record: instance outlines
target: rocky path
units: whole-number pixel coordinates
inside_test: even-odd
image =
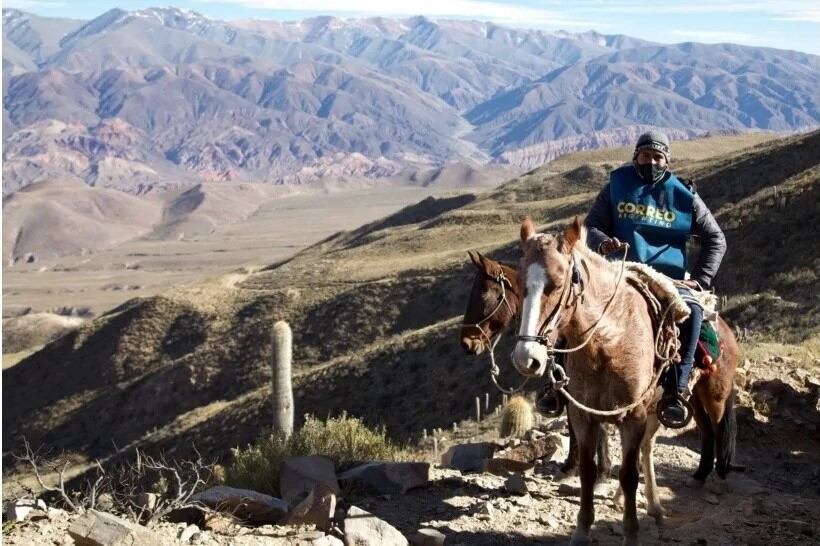
[[[639,490],[639,514],[643,544],[774,545],[809,544],[820,542],[820,437],[816,429],[820,421],[816,368],[804,369],[785,359],[767,361],[759,370],[741,372],[738,417],[739,433],[736,463],[747,466],[745,472],[731,474],[727,484],[720,484],[713,475],[701,489],[686,485],[698,462],[699,435],[692,427],[680,433],[662,429],[656,446],[656,466],[662,502],[668,516],[661,526],[645,514],[642,486]],[[435,541],[415,542],[419,529],[434,529],[442,534],[446,544],[504,545],[567,544],[579,506],[577,477],[559,476],[558,461],[564,456],[559,450],[519,477],[518,483],[507,484],[507,477],[483,472],[463,472],[436,464],[430,466],[429,485],[400,494],[376,496],[343,491],[336,508],[334,521],[327,534],[311,527],[279,526],[246,527],[235,525],[203,530],[181,524],[161,523],[152,530],[163,544],[243,545],[292,544],[340,545],[351,506],[363,509],[397,529],[413,543],[441,544]],[[76,517],[54,510],[51,517],[3,527],[5,545],[66,545],[74,543],[65,530]],[[621,513],[613,498],[618,482],[610,478],[596,495],[596,522],[593,528],[593,544],[605,545],[622,543]],[[619,458],[618,434],[612,429],[609,438],[615,477]],[[543,430],[561,429],[558,422],[540,424]]]

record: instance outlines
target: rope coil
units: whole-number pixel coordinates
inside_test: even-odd
[[[587,406],[574,398],[566,389],[567,378],[557,390],[571,403],[579,409],[593,415],[605,417],[617,416],[629,411],[644,403],[646,396],[657,389],[657,382],[664,371],[672,361],[679,348],[674,320],[670,312],[675,305],[672,301],[660,316],[655,337],[654,350],[656,359],[659,363],[646,390],[631,404],[610,410],[601,410]],[[559,349],[547,346],[548,353],[570,353],[579,351],[590,342],[619,290],[624,276],[628,245],[624,245],[624,253],[615,288],[596,322],[590,327],[584,341],[575,347],[567,349]],[[493,385],[503,393],[512,395],[521,391],[531,378],[527,376],[517,389],[506,389],[497,382],[500,370],[495,361],[494,350],[501,337],[501,332],[492,340],[486,335],[479,325],[493,315],[501,305],[500,301],[495,309],[484,319],[475,325],[479,328],[482,336],[487,340],[490,359],[490,375]],[[563,293],[554,315],[542,331],[536,336],[516,336],[520,341],[535,341],[545,344],[549,343],[547,336],[557,323],[560,308],[564,299]],[[550,357],[546,372],[551,381],[555,363]],[[503,302],[506,303],[503,281],[501,281]],[[583,290],[576,294],[575,301],[583,297]],[[569,296],[565,304],[569,308]]]

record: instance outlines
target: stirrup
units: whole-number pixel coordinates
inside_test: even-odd
[[[563,414],[565,406],[564,398],[555,390],[549,388],[545,393],[536,403],[536,411],[543,416],[553,418],[557,417]],[[539,402],[548,396],[555,401],[555,409],[551,410],[543,409]]]
[[[694,411],[693,407],[689,401],[681,396],[679,393],[675,393],[674,396],[662,397],[656,406],[656,414],[660,423],[669,428],[675,429],[679,429],[683,428],[689,424],[693,417]],[[685,416],[682,421],[674,421],[667,418],[663,412],[665,403],[669,398],[678,399],[682,404]]]

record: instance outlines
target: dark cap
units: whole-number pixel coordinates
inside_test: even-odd
[[[650,149],[662,152],[666,156],[668,161],[670,155],[669,140],[665,133],[658,130],[651,130],[644,133],[639,137],[635,148],[636,154],[641,150]]]

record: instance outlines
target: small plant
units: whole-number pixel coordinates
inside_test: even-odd
[[[515,437],[520,438],[529,430],[533,427],[534,417],[533,409],[529,401],[522,396],[513,396],[505,407],[503,408],[499,430],[500,437]]]
[[[305,416],[305,423],[289,437],[277,434],[262,439],[255,444],[232,450],[233,460],[224,468],[225,484],[274,494],[278,492],[281,466],[284,459],[291,456],[321,455],[332,459],[338,468],[344,469],[359,461],[380,460],[395,460],[399,455],[399,448],[387,438],[385,430],[381,427],[374,429],[368,428],[360,419],[343,415],[323,421],[310,416]]]

